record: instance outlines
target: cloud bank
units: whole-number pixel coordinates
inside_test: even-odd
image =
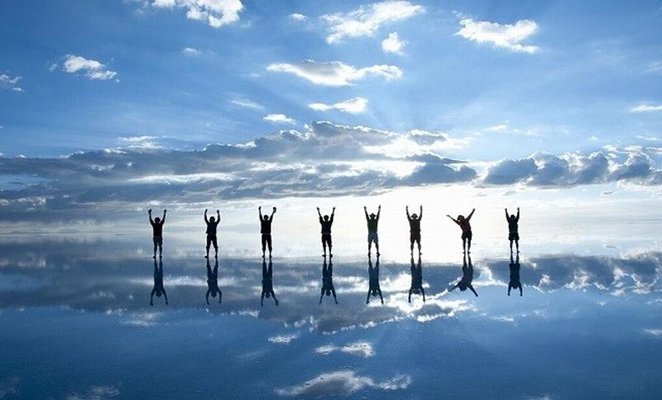
[[[358,68],[343,63],[339,61],[323,62],[317,62],[313,60],[306,60],[300,64],[278,63],[273,63],[267,66],[267,71],[289,73],[304,79],[316,85],[331,86],[347,86],[352,84],[357,81],[370,77],[380,77],[389,80],[398,79],[402,76],[402,72],[397,66],[387,65],[373,65],[368,67]]]

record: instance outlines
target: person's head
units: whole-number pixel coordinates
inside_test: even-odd
[[[210,217],[210,219],[209,219],[211,223],[214,223],[215,221],[215,217]]]
[[[157,297],[161,297],[162,293],[162,292],[161,290],[157,290],[155,294],[156,294]]]
[[[418,219],[418,215],[414,213],[415,214],[412,214],[411,218],[415,220]]]
[[[269,217],[268,215],[264,215],[263,218],[264,221],[269,221]]]
[[[374,289],[371,291],[371,295],[376,297],[376,295],[377,297],[379,293],[378,292],[376,289]]]
[[[327,215],[326,215],[322,218],[326,221],[330,220],[329,219],[329,216]]]
[[[458,221],[462,221],[466,218],[462,215],[458,215],[457,219]]]
[[[461,283],[458,284],[458,286],[461,292],[462,291],[466,291],[467,287],[467,285],[466,284],[461,282]]]
[[[326,296],[330,296],[332,292],[331,291],[330,289],[326,289],[325,294]]]
[[[421,293],[420,292],[420,288],[412,288],[412,293],[417,294]]]
[[[516,216],[513,214],[512,213],[509,217],[509,220],[516,220]]]
[[[370,218],[374,220],[376,218],[376,214],[372,213],[370,214]]]
[[[157,216],[154,220],[157,224],[161,222],[161,219],[158,217]]]
[[[211,296],[215,298],[217,294],[217,291],[216,290],[212,290],[211,292]]]

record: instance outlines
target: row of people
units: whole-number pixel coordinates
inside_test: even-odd
[[[380,257],[377,255],[375,265],[369,255],[368,260],[368,288],[366,304],[370,303],[370,297],[378,297],[383,305],[384,301],[380,285]],[[407,301],[411,303],[412,294],[420,294],[424,303],[426,301],[425,290],[423,284],[422,263],[420,255],[416,264],[412,255],[410,271],[411,281]],[[262,267],[262,286],[260,303],[263,307],[265,297],[273,299],[276,306],[280,305],[273,287],[273,265],[270,258],[268,263],[263,258]],[[449,292],[459,288],[460,292],[468,289],[478,298],[478,294],[473,285],[474,272],[470,254],[465,253],[463,259],[462,276],[458,282],[450,288]],[[320,292],[319,304],[322,304],[324,296],[333,296],[334,302],[338,304],[336,293],[333,281],[333,263],[330,257],[328,264],[325,256],[322,268],[322,284]],[[207,277],[207,290],[205,296],[206,303],[209,304],[209,297],[218,298],[218,302],[222,303],[222,292],[218,285],[218,259],[216,259],[213,269],[207,257],[206,269]],[[163,280],[163,265],[161,259],[158,264],[154,259],[154,284],[150,296],[150,305],[153,305],[153,299],[155,295],[159,297],[164,296],[165,304],[169,303]],[[512,289],[518,289],[521,297],[523,293],[522,286],[520,279],[520,273],[519,254],[514,261],[512,252],[509,267],[510,273],[510,278],[507,291],[509,297]]]
[[[277,210],[274,206],[270,215],[262,214],[261,205],[258,209],[260,225],[262,255],[263,259],[268,249],[270,258],[272,255],[272,243],[271,230],[273,219]],[[372,251],[373,242],[378,257],[380,255],[379,246],[378,225],[381,213],[381,205],[379,205],[376,213],[368,214],[367,207],[363,206],[368,230],[367,240],[368,244],[368,256]],[[321,237],[323,256],[327,256],[327,247],[329,256],[332,257],[332,237],[331,233],[335,212],[334,206],[330,215],[322,215],[319,207],[317,207],[318,216],[321,227]],[[408,206],[406,206],[406,214],[410,229],[410,251],[413,256],[414,245],[417,244],[419,256],[421,253],[421,222],[423,214],[423,207],[419,206],[419,213],[410,214]],[[220,211],[216,209],[216,217],[209,217],[207,208],[204,212],[204,220],[206,224],[206,257],[209,257],[210,246],[214,245],[215,257],[218,257],[218,251],[217,228],[220,221]],[[154,259],[158,248],[160,258],[162,256],[163,234],[163,226],[165,222],[167,210],[163,210],[163,217],[152,218],[152,210],[148,209],[148,215],[153,231]],[[462,232],[461,236],[464,253],[471,251],[472,231],[470,221],[475,211],[474,208],[467,217],[460,215],[456,218],[446,215],[460,227]],[[509,215],[505,208],[506,219],[508,224],[510,247],[512,254],[514,242],[519,253],[519,243],[518,224],[520,216],[519,206],[516,214]]]

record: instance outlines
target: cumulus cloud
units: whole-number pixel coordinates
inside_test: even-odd
[[[374,350],[370,342],[362,341],[351,343],[343,346],[327,345],[321,346],[316,348],[315,351],[317,354],[327,355],[334,352],[340,352],[364,358],[368,358],[374,356],[375,354]]]
[[[346,86],[371,76],[380,77],[389,80],[398,79],[402,76],[402,72],[397,66],[387,65],[376,65],[360,68],[345,64],[339,61],[323,62],[317,62],[313,60],[306,60],[300,64],[278,63],[273,63],[267,66],[267,71],[289,73],[309,81],[317,85],[332,86]]]
[[[382,50],[386,53],[403,54],[403,50],[408,42],[400,39],[397,32],[391,32],[386,39],[384,39],[381,43]]]
[[[341,41],[346,38],[352,38],[368,36],[373,36],[382,26],[386,24],[405,20],[421,13],[425,10],[423,6],[413,4],[408,1],[384,1],[360,7],[358,9],[345,13],[327,14],[320,17],[328,26],[328,34],[326,40],[329,43],[336,43]]]
[[[653,105],[643,104],[634,107],[630,109],[630,112],[634,113],[653,112],[657,112],[662,111],[662,105]]]
[[[293,13],[289,15],[289,18],[294,21],[303,22],[307,20],[308,19],[307,16],[304,15],[300,13]]]
[[[540,49],[536,46],[532,45],[525,45],[520,43],[538,31],[538,26],[535,21],[527,20],[520,20],[513,24],[501,24],[493,22],[483,21],[476,21],[468,18],[460,20],[461,29],[455,34],[478,43],[490,43],[496,47],[504,48],[515,52],[534,53]]]
[[[353,114],[358,114],[364,112],[366,108],[368,101],[367,99],[360,97],[357,97],[333,104],[317,103],[312,103],[307,106],[313,110],[320,111],[325,111],[336,110]]]
[[[0,89],[9,90],[19,92],[25,91],[19,85],[19,81],[23,78],[19,76],[11,76],[7,74],[3,73],[4,74],[0,74]]]
[[[85,57],[70,54],[66,56],[62,66],[63,71],[70,73],[76,73],[83,72],[87,78],[94,80],[107,80],[116,79],[118,72],[110,70],[103,64],[96,60],[83,58]]]
[[[241,0],[154,0],[150,3],[153,7],[160,8],[182,8],[186,10],[186,18],[194,20],[203,21],[212,27],[217,28],[240,21],[239,13],[244,9]]]
[[[197,56],[201,54],[202,52],[203,51],[194,48],[188,47],[185,48],[181,50],[184,55],[191,56]]]
[[[292,397],[316,397],[339,396],[349,396],[361,390],[368,389],[376,389],[393,391],[405,389],[409,387],[412,381],[411,377],[404,375],[398,375],[384,382],[378,382],[369,377],[359,375],[350,370],[341,370],[328,373],[324,373],[312,379],[301,384],[281,389],[277,389],[276,393],[281,396]]]
[[[289,124],[294,124],[297,122],[294,119],[289,117],[284,114],[269,114],[265,116],[264,115],[263,120],[276,123]]]

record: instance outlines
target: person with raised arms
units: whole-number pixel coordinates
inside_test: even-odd
[[[409,222],[410,228],[410,250],[412,256],[415,241],[418,245],[419,258],[421,254],[421,231],[420,222],[422,218],[423,210],[421,204],[418,215],[414,213],[410,217],[408,206],[406,206],[406,215]]]
[[[509,215],[506,207],[505,211],[506,219],[508,223],[509,235],[510,249],[511,255],[513,251],[513,241],[516,245],[516,250],[519,254],[519,240],[518,227],[518,223],[520,216],[520,209],[518,206],[516,215]]]
[[[379,249],[378,228],[378,224],[380,216],[381,210],[381,205],[379,205],[377,214],[372,213],[368,216],[367,208],[368,207],[364,206],[364,211],[367,223],[368,229],[368,256],[372,255],[371,254],[371,245],[374,241],[377,257],[381,256],[380,255]]]
[[[167,209],[164,209],[162,218],[157,217],[152,220],[152,209],[148,209],[149,220],[151,225],[153,229],[153,258],[156,259],[157,246],[159,250],[159,257],[162,257],[162,248],[163,240],[162,236],[163,232],[163,226],[165,222]]]
[[[213,244],[215,251],[215,258],[219,257],[218,256],[217,229],[217,227],[220,222],[220,212],[218,209],[216,210],[217,216],[216,218],[212,216],[213,217],[208,218],[207,215],[208,210],[205,208],[204,215],[204,220],[206,224],[206,259],[209,255],[210,246]]]
[[[326,215],[322,217],[319,206],[317,210],[319,218],[319,222],[321,226],[321,238],[323,250],[323,257],[326,257],[327,252],[326,250],[328,245],[329,257],[332,258],[332,243],[331,230],[334,219],[335,207],[333,207],[331,215],[332,216]]]
[[[458,215],[457,219],[452,218],[449,214],[447,217],[461,227],[462,233],[461,237],[463,244],[463,250],[465,253],[468,252],[470,253],[472,237],[472,231],[470,221],[475,211],[474,208],[466,218],[462,215]]]
[[[271,227],[274,215],[276,211],[276,207],[273,207],[271,215],[262,215],[261,206],[258,208],[261,227],[261,235],[262,253],[262,257],[265,258],[265,251],[268,246],[269,253],[269,257],[272,258],[272,246]]]

